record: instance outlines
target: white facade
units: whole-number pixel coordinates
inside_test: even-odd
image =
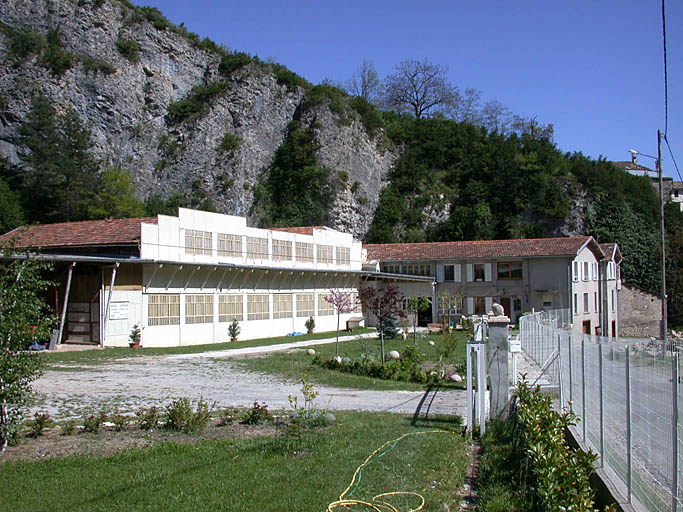
[[[361,244],[350,235],[325,228],[310,228],[310,234],[247,227],[245,218],[180,208],[178,217],[158,216],[157,223],[142,223],[139,262],[121,262],[109,297],[110,270],[103,280],[102,309],[107,317],[103,322],[103,346],[127,346],[129,333],[136,323],[142,327],[142,346],[153,347],[229,342],[228,327],[234,317],[240,324],[239,340],[279,336],[296,332],[306,332],[305,321],[314,317],[317,332],[335,330],[337,325],[336,311],[324,299],[332,288],[355,295],[362,283]],[[342,329],[347,319],[362,316],[358,305],[358,312],[341,314]]]

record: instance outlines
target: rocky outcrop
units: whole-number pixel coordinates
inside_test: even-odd
[[[58,76],[42,65],[38,54],[13,63],[9,55],[10,38],[5,32],[0,37],[0,124],[0,152],[14,164],[20,164],[17,130],[29,110],[32,95],[41,90],[61,112],[71,108],[92,131],[93,150],[105,165],[118,164],[132,171],[141,197],[154,193],[169,196],[172,192],[202,189],[223,213],[247,216],[253,201],[252,190],[287,135],[287,125],[297,117],[314,124],[319,164],[331,169],[338,189],[336,201],[329,215],[331,226],[362,238],[370,225],[384,181],[397,155],[382,146],[383,136],[370,137],[357,117],[350,113],[343,123],[324,103],[306,112],[304,88],[281,85],[269,68],[251,64],[227,77],[219,73],[220,54],[204,49],[184,33],[139,17],[125,0],[4,0],[0,5],[0,22],[15,29],[31,27],[44,38],[50,28],[59,30],[64,49],[75,57],[73,66]],[[190,95],[193,87],[209,85],[219,80],[230,82],[224,91],[209,102],[203,114],[172,124],[167,117],[169,105]],[[121,41],[134,41],[139,47],[134,59],[123,56],[116,43]],[[220,146],[227,134],[233,144],[227,150]]]

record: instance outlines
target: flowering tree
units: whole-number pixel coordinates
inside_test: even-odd
[[[0,452],[3,452],[21,424],[23,416],[23,408],[31,392],[30,384],[40,375],[41,360],[39,355],[26,350],[30,341],[35,339],[42,340],[49,338],[50,329],[54,324],[54,317],[48,314],[41,295],[50,283],[41,276],[47,266],[44,262],[28,259],[8,261],[0,261]],[[0,247],[1,256],[8,257],[12,250]]]
[[[384,331],[383,326],[390,320],[397,317],[406,318],[406,313],[403,307],[404,295],[398,286],[386,283],[382,290],[372,287],[364,287],[358,290],[361,302],[374,314],[378,321],[380,327],[381,351],[382,364],[384,364],[385,355],[384,344]]]
[[[418,321],[418,316],[419,312],[426,311],[430,307],[430,303],[425,297],[421,296],[411,296],[407,303],[407,309],[411,316],[414,338],[414,345],[417,345],[416,330],[416,325]]]
[[[355,304],[353,304],[351,293],[347,292],[343,292],[336,289],[334,290],[330,290],[330,294],[324,297],[325,301],[333,305],[337,314],[337,329],[336,338],[335,355],[338,356],[338,344],[339,334],[340,318],[341,314],[351,313],[355,311]]]

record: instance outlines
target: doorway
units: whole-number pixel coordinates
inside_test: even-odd
[[[589,320],[585,320],[587,321],[583,321],[582,325],[583,329],[583,333],[586,334],[591,335],[591,321]]]

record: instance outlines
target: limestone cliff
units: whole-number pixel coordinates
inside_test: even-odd
[[[325,101],[307,108],[305,88],[282,83],[269,67],[249,64],[229,74],[220,71],[221,54],[180,27],[168,27],[164,18],[146,17],[124,0],[4,0],[0,4],[0,20],[4,26],[0,34],[0,152],[13,163],[20,164],[17,130],[29,110],[31,96],[41,90],[61,112],[71,108],[91,128],[95,152],[105,165],[116,163],[133,171],[140,196],[199,188],[208,194],[221,212],[247,216],[253,201],[253,189],[286,136],[289,123],[296,118],[314,128],[320,165],[331,169],[338,195],[328,218],[331,226],[363,238],[373,217],[381,187],[397,155],[385,146],[382,135],[370,136],[356,113],[347,111],[342,122]],[[27,30],[44,39],[51,29],[58,31],[63,49],[74,59],[69,68],[57,74],[42,62],[39,52],[28,53],[23,59],[13,58],[11,31]],[[169,114],[169,107],[191,96],[197,87],[208,87],[220,81],[225,86],[207,102],[202,113],[175,121]],[[222,145],[227,136],[229,146]]]

